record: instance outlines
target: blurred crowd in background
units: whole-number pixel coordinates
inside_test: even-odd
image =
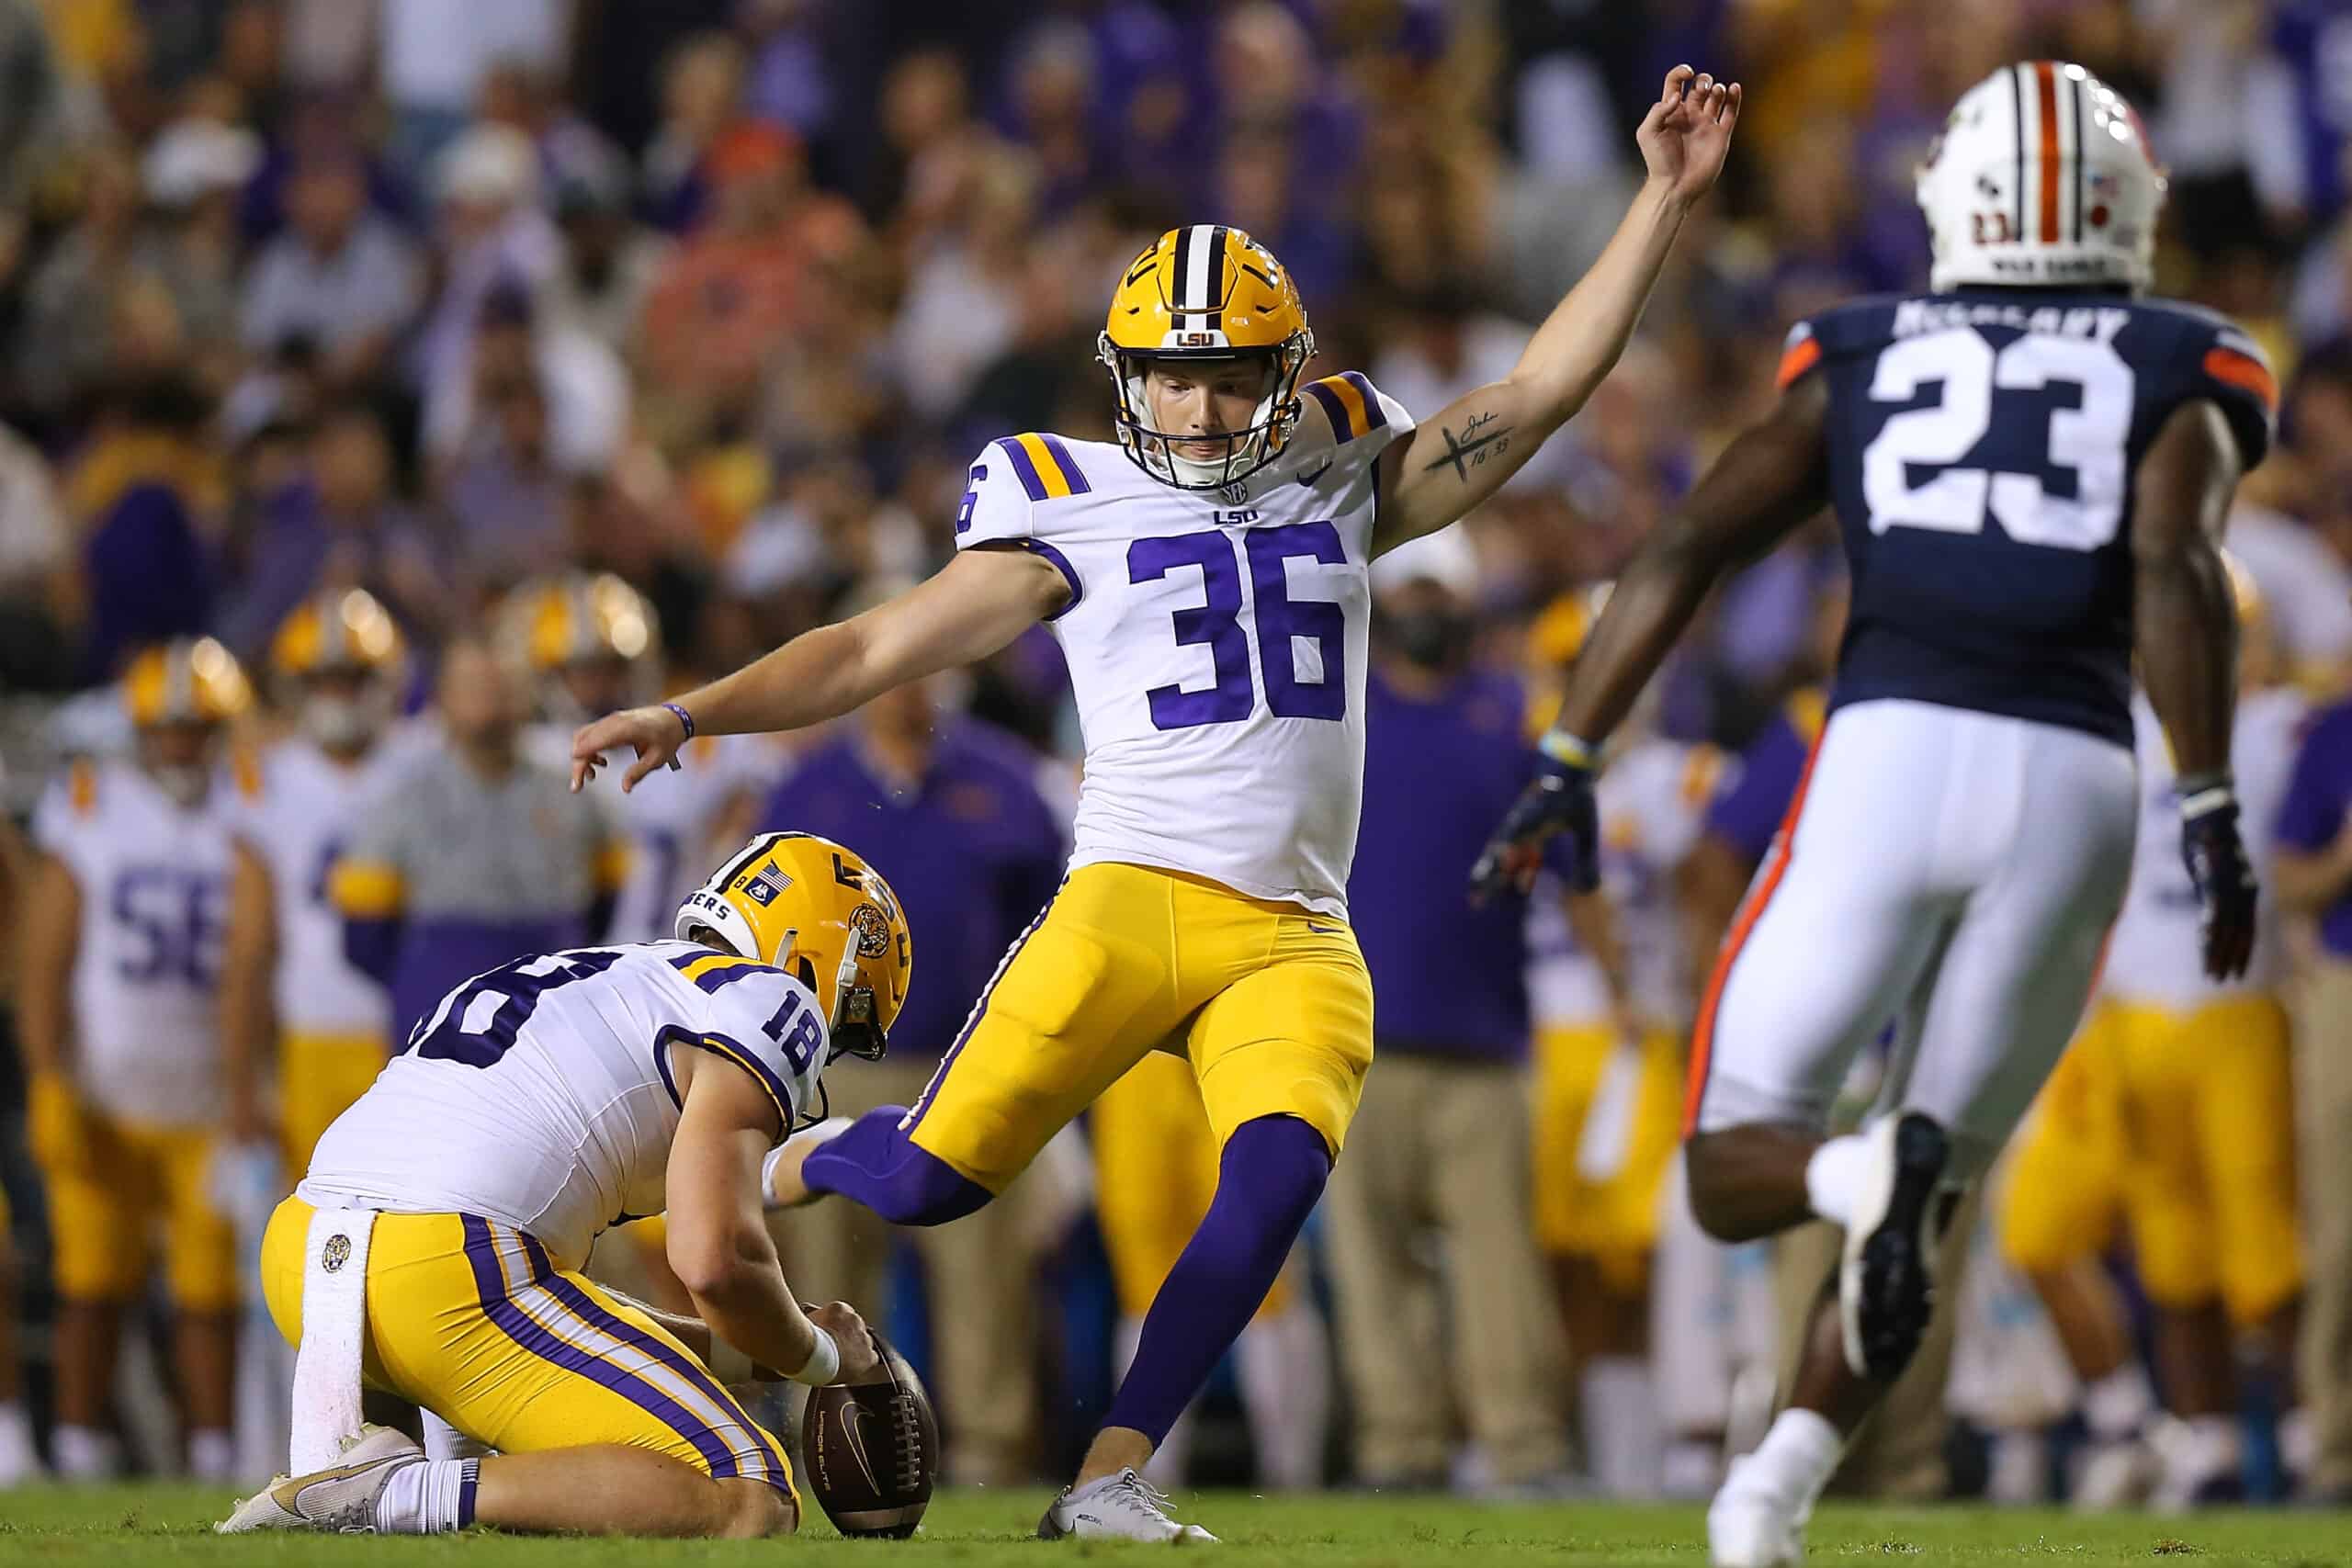
[[[590,713],[715,675],[941,565],[972,455],[1008,431],[1108,440],[1113,400],[1092,345],[1119,269],[1163,229],[1204,219],[1245,228],[1294,270],[1320,349],[1309,378],[1356,367],[1418,414],[1510,369],[1530,330],[1600,251],[1640,175],[1631,132],[1666,69],[1683,60],[1748,85],[1730,172],[1690,221],[1625,361],[1563,435],[1421,571],[1381,590],[1413,596],[1380,645],[1400,687],[1469,660],[1544,686],[1573,651],[1590,598],[1734,431],[1769,404],[1782,337],[1797,319],[1858,293],[1924,287],[1928,245],[1910,185],[1948,104],[1998,63],[2038,55],[2080,62],[2133,99],[2173,176],[2157,287],[2232,314],[2266,345],[2288,391],[2282,446],[2245,485],[2230,543],[2261,590],[2287,681],[2321,703],[2352,675],[2352,10],[2338,0],[0,0],[0,748],[11,814],[25,821],[77,764],[130,752],[137,655],[180,638],[177,668],[239,662],[254,700],[220,700],[232,750],[323,740],[301,716],[341,636],[428,762],[330,892],[347,922],[381,925],[433,883],[418,863],[474,831],[502,888],[532,885],[500,941],[652,936],[729,839],[762,823],[836,832],[899,884],[924,954],[905,1055],[935,1058],[1012,934],[1052,886],[1079,745],[1057,649],[1041,630],[974,671],[885,700],[842,734],[732,743],[695,807],[548,824],[492,789],[420,803],[420,776],[511,753],[559,795],[544,742]],[[1237,1375],[1271,1390],[1247,1438],[1220,1384],[1194,1474],[1408,1483],[1542,1488],[1577,1472],[1626,1493],[1704,1489],[1711,1458],[1770,1388],[1770,1335],[1742,1303],[1770,1266],[1744,1254],[1652,1329],[1645,1301],[1671,1140],[1576,1139],[1592,1106],[1643,1100],[1647,1066],[1613,1066],[1608,1039],[1661,1034],[1668,1082],[1703,963],[1763,845],[1739,837],[1741,757],[1810,733],[1843,604],[1836,536],[1825,519],[1730,583],[1672,660],[1645,727],[1672,751],[1688,809],[1640,873],[1695,937],[1636,1021],[1621,995],[1593,1005],[1603,1043],[1535,1091],[1532,1155],[1555,1194],[1522,1197],[1566,1321],[1498,1325],[1528,1358],[1456,1369],[1464,1410],[1382,1382],[1379,1313],[1348,1286],[1418,1292],[1420,1283],[1306,1258]],[[1059,1150],[1038,1201],[990,1209],[1003,1233],[957,1259],[872,1235],[806,1240],[800,1258],[889,1303],[879,1315],[927,1356],[951,1431],[951,1480],[1012,1480],[1051,1469],[1097,1410],[1156,1263],[1121,1242],[1118,1182],[1163,1199],[1193,1179],[1170,1160],[1120,1175],[1098,1119],[1096,1155]],[[31,1405],[49,1409],[51,1232],[37,1165],[11,1130],[0,1157],[13,1207]],[[1571,1183],[1604,1184],[1632,1159],[1646,1170],[1632,1216],[1544,1216]],[[1347,1224],[1412,1262],[1420,1230],[1355,1190]],[[870,842],[881,800],[907,806],[941,776],[936,831]],[[414,930],[404,955],[345,951],[413,1017]],[[134,1358],[120,1420],[151,1434],[162,1382]],[[1645,1356],[1711,1364],[1679,1411]],[[45,919],[28,856],[12,880],[11,928]],[[1475,1286],[1427,1303],[1433,1322],[1480,1312]],[[2035,1310],[2022,1289],[1979,1314],[2002,1325]],[[1349,1418],[1324,1437],[1327,1359]],[[1932,1440],[1917,1491],[1953,1483]],[[132,1461],[170,1468],[177,1450],[133,1440]],[[1711,830],[1723,840],[1713,870],[1684,865]]]

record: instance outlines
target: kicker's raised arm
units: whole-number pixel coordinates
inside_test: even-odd
[[[1649,175],[1603,253],[1534,333],[1511,373],[1423,419],[1411,435],[1383,454],[1383,500],[1375,540],[1375,554],[1452,523],[1494,493],[1588,399],[1622,355],[1687,213],[1720,174],[1741,104],[1742,89],[1682,65],[1672,70],[1636,135]]]

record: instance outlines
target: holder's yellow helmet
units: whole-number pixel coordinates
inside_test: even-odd
[[[1236,227],[1200,224],[1170,231],[1134,259],[1113,296],[1104,330],[1098,339],[1098,356],[1113,377],[1117,401],[1116,436],[1128,457],[1154,478],[1182,490],[1209,490],[1244,479],[1271,462],[1285,447],[1299,421],[1298,378],[1314,352],[1314,342],[1295,282],[1269,251]],[[1222,459],[1207,462],[1178,452],[1170,442],[1197,440],[1152,429],[1144,393],[1145,372],[1154,361],[1261,361],[1271,367],[1266,391],[1247,429],[1225,434]]]
[[[362,589],[318,593],[297,607],[278,626],[270,645],[270,666],[280,677],[301,678],[334,670],[355,670],[382,675],[397,669],[404,654],[404,640],[391,616],[376,598]]]
[[[250,686],[236,659],[217,640],[182,638],[143,649],[132,658],[122,677],[123,698],[131,721],[141,728],[167,724],[223,724],[242,714],[250,704]]]
[[[910,932],[901,907],[885,880],[844,845],[803,832],[767,832],[757,836],[682,903],[673,927],[677,939],[707,941],[739,956],[798,973],[828,1003],[831,1053],[877,1059],[886,1052],[888,1030],[903,1005],[911,971]]]

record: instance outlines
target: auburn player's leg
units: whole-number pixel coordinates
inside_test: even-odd
[[[974,1212],[1012,1182],[1047,1141],[1181,1022],[1171,940],[1178,878],[1132,866],[1103,863],[1077,868],[1006,956],[922,1097],[910,1107],[879,1107],[808,1153],[797,1169],[778,1166],[774,1194],[783,1203],[825,1192],[849,1197],[899,1224],[938,1224]]]
[[[1787,1409],[1716,1500],[1728,1526],[1794,1529],[1837,1465],[1847,1438],[1907,1361],[1928,1321],[1935,1236],[1961,1186],[1978,1176],[2007,1140],[2075,1032],[2130,874],[2137,800],[2132,757],[2120,748],[2067,731],[1971,714],[1908,716],[1883,737],[1896,754],[1937,763],[1936,781],[1910,780],[1935,831],[1923,832],[1946,874],[1965,888],[1965,902],[1904,1009],[1879,1128],[1847,1143],[1858,1156],[1819,1201],[1848,1225],[1847,1264],[1838,1296],[1816,1311]],[[1971,810],[1958,818],[1943,809],[1950,791],[1965,791]]]
[[[229,1527],[436,1533],[481,1524],[524,1531],[728,1538],[787,1533],[797,1526],[799,1506],[781,1445],[750,1417],[684,1341],[650,1314],[573,1271],[557,1269],[536,1240],[510,1226],[455,1213],[379,1216],[369,1247],[366,1370],[368,1382],[432,1410],[461,1432],[498,1450],[488,1458],[432,1460],[407,1439],[378,1428],[343,1467],[275,1485],[244,1503]],[[309,1204],[288,1199],[273,1221],[264,1247],[263,1280],[271,1313],[289,1342],[300,1342]]]

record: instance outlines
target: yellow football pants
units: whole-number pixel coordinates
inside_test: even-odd
[[[1078,867],[1007,958],[911,1114],[910,1141],[992,1192],[1001,1192],[1052,1135],[1162,1043],[1181,1043],[1189,1055],[1212,1134],[1219,1148],[1239,1124],[1268,1115],[1293,1114],[1317,1129],[1336,1157],[1356,1108],[1372,1055],[1373,998],[1369,975],[1346,922],[1177,873],[1111,863]]]
[[[120,1302],[139,1294],[152,1267],[152,1231],[160,1218],[164,1243],[167,1283],[175,1305],[192,1312],[232,1311],[240,1297],[233,1224],[209,1195],[214,1137],[211,1129],[161,1127],[131,1122],[85,1107],[80,1120],[82,1143],[70,1164],[44,1168],[54,1249],[53,1270],[57,1290],[70,1300]]]
[[[765,1481],[797,1499],[789,1466],[776,1439],[755,1424],[699,1359],[663,1327],[575,1270],[558,1270],[536,1239],[512,1226],[469,1214],[384,1214],[375,1220],[368,1262],[365,1372],[369,1383],[430,1409],[466,1434],[501,1451],[522,1452],[618,1443],[667,1455],[718,1479],[742,1477]],[[290,1344],[300,1344],[304,1252],[313,1207],[290,1197],[277,1209],[264,1238],[262,1281],[272,1318]]]
[[[1097,1212],[1122,1315],[1142,1317],[1215,1199],[1218,1179],[1218,1150],[1193,1074],[1182,1058],[1153,1052],[1103,1092],[1087,1114],[1096,1171]],[[1289,1270],[1283,1270],[1269,1292],[1258,1315],[1277,1315],[1290,1305]]]
[[[286,1035],[281,1045],[279,1066],[279,1104],[281,1134],[287,1170],[298,1179],[307,1168],[313,1150],[326,1128],[366,1091],[390,1058],[389,1043],[378,1037],[295,1034]]]
[[[1627,1295],[1643,1290],[1656,1240],[1664,1179],[1679,1143],[1683,1075],[1676,1038],[1666,1031],[1653,1031],[1642,1043],[1639,1078],[1623,1158],[1615,1171],[1599,1181],[1584,1176],[1578,1161],[1597,1093],[1616,1041],[1614,1030],[1605,1025],[1538,1030],[1535,1043],[1533,1151],[1534,1221],[1538,1240],[1547,1253],[1592,1258],[1610,1287]]]
[[[2284,1010],[2268,997],[2222,997],[2188,1013],[2113,1000],[2099,1006],[2050,1083],[2010,1183],[2005,1211],[2005,1247],[2020,1267],[2048,1267],[2104,1246],[2117,1208],[2129,1221],[2143,1284],[2158,1306],[2189,1308],[2221,1299],[2235,1323],[2257,1323],[2299,1294],[2304,1275],[2297,1226],[2290,1034]]]

